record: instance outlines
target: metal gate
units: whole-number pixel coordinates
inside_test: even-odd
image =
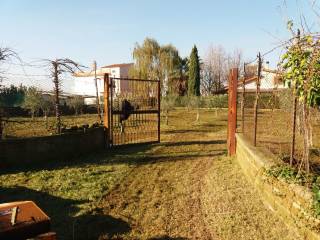
[[[160,140],[160,82],[155,80],[132,79],[126,78],[110,78],[110,141],[110,146],[116,146],[129,144],[159,142]]]

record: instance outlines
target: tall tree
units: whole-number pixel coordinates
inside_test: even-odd
[[[160,75],[162,80],[163,78],[163,82],[162,87],[171,94],[176,94],[174,85],[175,86],[177,79],[179,79],[181,75],[181,62],[182,60],[177,49],[173,46],[173,45],[169,44],[160,47]]]
[[[168,92],[173,89],[175,89],[174,85],[175,86],[182,75],[184,71],[184,64],[185,60],[180,57],[177,49],[171,44],[164,45],[160,45],[155,39],[146,38],[141,45],[137,43],[136,44],[133,51],[134,66],[130,70],[129,74],[131,77],[147,79],[155,79],[161,81],[162,91],[164,92]]]
[[[221,46],[215,46],[211,45],[207,50],[206,52],[202,69],[202,80],[201,85],[202,83],[202,89],[205,94],[211,94],[215,92],[217,92],[222,89],[226,80],[227,72],[226,59],[227,61],[227,55],[223,47]]]
[[[223,87],[227,85],[228,76],[231,68],[237,68],[242,69],[243,62],[242,59],[242,53],[240,49],[236,49],[230,53],[226,52],[223,46],[215,46],[211,45],[206,51],[204,58],[204,62],[201,68],[201,89],[203,93],[208,95],[220,91]]]
[[[197,47],[196,48],[195,44],[191,52],[189,62],[189,69],[188,74],[189,72],[188,87],[188,95],[190,96],[194,95],[196,96],[200,96],[200,64]]]
[[[147,37],[141,45],[137,43],[136,44],[133,51],[133,53],[134,65],[130,72],[130,75],[134,77],[146,79],[160,79],[160,70],[159,72],[160,64],[160,46],[158,42],[154,39],[148,38]]]

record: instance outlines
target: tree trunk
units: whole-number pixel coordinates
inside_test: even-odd
[[[199,110],[199,108],[197,108],[196,122],[200,121],[199,120],[200,115]]]
[[[295,92],[293,92],[293,101],[292,116],[291,123],[292,121],[291,138],[292,136],[291,142],[290,159],[290,166],[293,166],[294,157],[295,149],[296,130],[296,121],[297,103],[297,98],[295,94]]]
[[[309,116],[308,114],[309,118],[308,122],[309,128],[309,135],[310,139],[309,137],[310,143],[310,148],[314,147],[313,146],[313,134],[312,119],[311,120],[312,113],[310,111],[311,109],[309,108]]]
[[[2,113],[2,109],[0,109],[0,141],[2,139],[3,131],[3,126]]]
[[[166,125],[168,125],[168,117],[169,111],[167,109],[166,114]]]
[[[310,127],[309,120],[310,122],[309,108],[306,103],[306,99],[305,101],[304,99],[302,112],[303,116],[303,132],[304,138],[303,140],[304,144],[303,155],[303,159],[305,167],[306,172],[309,173],[310,171],[310,135]]]
[[[221,76],[220,71],[219,69],[218,80],[218,91],[220,91],[221,87]]]
[[[48,128],[48,115],[47,111],[44,111],[44,116],[45,114],[44,119],[45,117],[45,124],[47,130]]]
[[[56,130],[57,134],[60,134],[61,132],[61,125],[60,108],[59,98],[60,90],[58,74],[58,65],[55,61],[53,64],[54,72],[54,78],[53,83],[54,81],[55,102],[55,106],[56,124]]]

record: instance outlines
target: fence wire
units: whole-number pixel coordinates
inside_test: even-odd
[[[256,125],[256,146],[267,149],[274,154],[286,162],[290,162],[291,149],[293,142],[293,138],[295,138],[294,144],[295,148],[293,154],[293,159],[295,163],[302,159],[303,151],[303,143],[304,139],[303,135],[304,129],[302,114],[302,108],[301,103],[297,100],[295,122],[295,131],[293,134],[294,112],[294,98],[292,89],[286,87],[284,83],[280,81],[276,74],[268,72],[262,71],[260,82],[260,88],[257,92],[257,77],[251,78],[243,84],[244,81],[240,79],[237,92],[238,99],[237,103],[238,105],[237,132],[242,133],[248,141],[254,145],[255,131],[255,123]],[[315,167],[320,164],[320,110],[315,108],[311,108],[310,113],[312,136],[311,163]],[[258,102],[257,109],[257,121],[255,121],[255,105],[256,101]]]
[[[59,110],[61,125],[61,131],[57,133],[56,100],[54,86],[50,77],[47,77],[47,82],[46,89],[38,87],[37,85],[30,85],[26,86],[22,85],[17,87],[8,85],[0,87],[0,108],[1,122],[0,120],[1,130],[0,139],[11,139],[31,137],[46,136],[61,134],[69,132],[83,132],[87,129],[96,127],[101,124],[97,109],[95,90],[95,82],[93,77],[89,79],[80,79],[74,78],[72,79],[61,77],[61,81],[59,95]],[[92,90],[92,95],[85,95],[80,93],[76,93],[74,89],[70,89],[74,82],[81,88],[85,90]],[[103,109],[103,99],[102,94],[103,90],[100,86],[99,90],[100,100],[100,109]]]

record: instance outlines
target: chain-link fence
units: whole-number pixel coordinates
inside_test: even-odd
[[[304,142],[304,129],[305,127],[302,115],[302,105],[297,98],[295,103],[295,100],[292,89],[287,87],[281,80],[276,72],[263,68],[260,77],[256,75],[252,77],[239,80],[238,89],[238,106],[237,131],[242,134],[255,146],[267,149],[279,157],[286,162],[290,162],[290,158],[295,163],[301,162],[303,156]],[[311,166],[316,167],[320,164],[320,110],[313,107],[310,111],[311,144],[310,155]]]

